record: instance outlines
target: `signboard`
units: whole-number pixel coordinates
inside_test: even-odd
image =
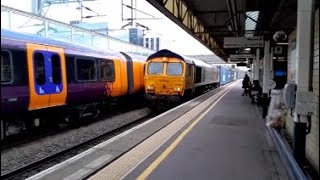
[[[252,54],[230,54],[229,58],[231,59],[244,58],[252,58],[256,57]]]
[[[243,58],[229,58],[229,60],[228,58],[229,62],[241,62],[242,60],[242,62],[247,60]]]
[[[237,67],[242,67],[243,65],[243,67],[247,66],[247,63],[237,63]]]
[[[264,45],[264,41],[263,36],[258,36],[254,37],[225,37],[224,40],[224,48],[239,48],[256,47],[263,47]]]

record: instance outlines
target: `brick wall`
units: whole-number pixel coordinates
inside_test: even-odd
[[[312,116],[312,125],[310,134],[307,135],[306,142],[306,156],[308,160],[316,169],[319,174],[319,9],[317,9],[315,15],[314,40],[313,38],[314,43],[314,47],[313,60],[314,58],[313,67],[313,77],[312,84],[315,101],[314,112]],[[288,60],[288,75],[287,77],[288,81],[295,81],[295,58],[297,57],[292,57],[295,52],[296,31],[293,31],[289,36]],[[290,113],[288,113],[286,124],[286,130],[289,135],[292,139],[293,131],[293,117],[290,116]]]
[[[314,38],[314,51],[313,74],[313,78],[312,85],[315,99],[315,103],[314,110],[312,117],[312,124],[311,133],[307,135],[307,141],[306,154],[307,158],[316,168],[319,174],[319,9],[316,10],[315,17]]]

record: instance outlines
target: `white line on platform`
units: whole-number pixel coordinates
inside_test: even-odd
[[[111,154],[107,154],[100,157],[101,158],[96,159],[87,165],[86,164],[86,168],[96,168],[100,166],[108,160],[112,158],[113,156]]]

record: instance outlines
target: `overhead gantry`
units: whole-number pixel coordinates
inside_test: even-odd
[[[177,24],[192,36],[195,38],[204,45],[209,48],[212,52],[221,57],[225,57],[225,53],[223,49],[222,44],[220,44],[208,33],[206,32],[210,31],[204,26],[203,22],[198,18],[187,4],[182,0],[146,0],[154,6],[160,11]]]

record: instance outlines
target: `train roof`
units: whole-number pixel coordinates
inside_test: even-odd
[[[197,66],[210,68],[214,68],[213,66],[201,60],[195,59],[181,55],[178,54],[166,49],[163,49],[153,54],[148,57],[147,61],[154,58],[161,57],[172,57],[180,59],[186,62],[187,63],[191,64],[195,64]]]
[[[88,50],[92,51],[106,55],[115,56],[120,56],[120,54],[114,51],[106,49],[107,50],[99,50],[92,48],[94,47],[85,46],[80,44],[65,42],[40,36],[35,35],[31,34],[16,32],[8,30],[2,29],[1,30],[1,39],[3,38],[8,39],[26,42],[36,43],[41,44],[55,46],[80,50],[84,50],[88,51]],[[2,45],[2,40],[1,43]]]
[[[178,54],[166,49],[163,49],[153,54],[148,57],[147,61],[154,58],[163,57],[171,57],[180,59],[186,62],[186,63],[193,64],[193,62],[190,58],[184,57]]]
[[[201,60],[196,59],[192,59],[192,60],[196,66],[200,66],[209,68],[213,68],[213,66]]]
[[[136,54],[124,52],[122,52],[128,55],[133,58],[141,60],[145,60],[143,61],[147,60],[148,57],[146,56]]]

